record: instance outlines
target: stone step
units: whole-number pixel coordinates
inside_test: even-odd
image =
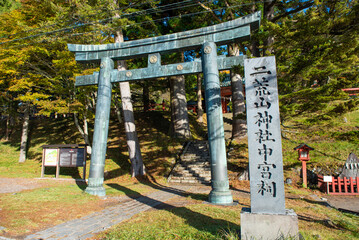
[[[191,168],[189,169],[203,168],[207,170],[211,169],[210,168],[210,164],[206,162],[197,162],[195,163],[191,162],[185,163],[187,162],[181,162],[181,163],[176,166],[179,167],[184,167],[182,168],[187,169]]]
[[[196,148],[191,148],[187,149],[186,153],[198,153],[202,152],[205,153],[209,152],[207,148],[205,147],[202,148],[198,147],[194,147]]]
[[[202,174],[202,173],[204,174],[212,172],[210,170],[210,169],[195,168],[193,169],[181,169],[179,170],[175,169],[175,172],[182,172],[186,170],[193,174]]]
[[[210,160],[209,156],[201,156],[191,157],[181,156],[181,160],[184,161],[208,161],[209,163],[209,158]]]
[[[189,162],[187,163],[182,163],[181,166],[189,168],[210,168],[210,164],[207,162]]]
[[[205,159],[201,158],[203,159],[181,159],[181,164],[187,165],[188,164],[193,164],[200,163],[198,164],[208,163],[208,164],[210,163],[209,159]]]
[[[182,160],[187,159],[195,160],[196,159],[200,159],[204,158],[209,159],[209,155],[196,155],[192,154],[194,155],[182,155],[181,158]]]
[[[183,161],[179,163],[183,166],[190,167],[210,167],[210,163],[206,161]]]
[[[195,177],[191,176],[191,177],[178,176],[174,176],[170,179],[173,180],[171,179],[177,180],[175,179],[180,180],[194,180],[205,181],[209,181],[212,179],[209,177]]]
[[[185,148],[183,153],[180,157],[181,160],[173,170],[169,179],[169,182],[183,183],[186,184],[199,183],[206,184],[210,183],[211,179],[211,173],[209,152],[208,145],[207,141],[202,141],[200,142],[190,142]]]
[[[194,180],[172,180],[172,179],[168,181],[171,183],[175,183],[190,184],[202,184],[209,185],[210,183],[210,181],[206,181]]]
[[[187,172],[184,171],[180,172],[174,172],[173,171],[172,176],[181,177],[211,177],[211,172],[205,172],[193,173],[186,171]]]
[[[185,179],[173,177],[169,180],[169,182],[176,183],[199,183],[203,184],[204,183],[208,183],[206,184],[210,183],[210,179],[202,179],[204,180],[198,179]]]
[[[208,176],[206,175],[210,176],[211,175],[211,171],[209,170],[197,170],[195,171],[186,169],[182,170],[179,170],[179,172],[176,168],[172,173],[172,175],[179,174],[189,174],[197,176],[201,176],[203,175]]]

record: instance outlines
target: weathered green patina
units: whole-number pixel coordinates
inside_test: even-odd
[[[192,74],[203,72],[204,76],[208,125],[208,138],[210,147],[212,182],[212,190],[209,197],[210,203],[227,205],[233,202],[229,187],[227,172],[227,165],[220,97],[220,85],[218,71],[228,69],[238,64],[243,65],[245,56],[231,57],[217,57],[217,45],[221,45],[250,39],[250,31],[258,29],[260,22],[261,12],[256,13],[231,21],[208,27],[162,36],[120,43],[100,45],[84,45],[68,44],[69,51],[75,52],[75,59],[80,62],[101,62],[101,69],[99,73],[96,72],[92,75],[76,77],[76,86],[92,85],[99,84],[95,123],[95,130],[93,144],[93,152],[91,158],[89,185],[85,192],[101,196],[105,195],[103,184],[103,174],[107,141],[109,105],[111,98],[111,83],[125,81],[144,80],[179,75]],[[161,65],[161,54],[170,52],[190,50],[202,47],[202,58],[191,62],[166,65]],[[119,60],[148,56],[148,68],[119,71],[113,69],[113,60]]]

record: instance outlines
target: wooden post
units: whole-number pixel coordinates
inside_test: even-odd
[[[44,178],[44,174],[45,166],[44,168],[45,154],[45,148],[43,148],[42,161],[41,176],[41,178]]]
[[[306,165],[306,161],[302,161],[302,171],[303,183],[303,187],[306,188],[307,188],[307,174]]]
[[[57,155],[56,170],[56,176],[54,177],[58,178],[59,177],[60,169],[60,148],[57,148]]]
[[[347,188],[347,179],[348,178],[344,177],[344,192],[347,193],[348,193]]]
[[[350,177],[350,192],[353,193],[354,193],[354,181],[352,177]]]
[[[83,167],[83,181],[86,182],[86,168],[87,152],[87,145],[85,145],[84,148],[84,152]]]
[[[338,183],[337,181],[338,186],[338,190],[340,194],[342,192],[341,189],[341,179],[342,178],[338,177]]]
[[[359,193],[359,177],[356,177],[357,193]]]
[[[335,193],[335,179],[336,178],[332,177],[332,193]]]

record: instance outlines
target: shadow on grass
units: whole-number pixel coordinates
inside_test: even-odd
[[[60,167],[59,176],[59,178],[63,178],[64,177],[69,176],[75,180],[77,181],[81,181],[83,180],[81,175],[80,174],[80,169],[83,173],[83,168],[81,167]],[[56,177],[56,167],[51,167],[47,166],[44,170],[44,176],[47,177]]]
[[[250,191],[248,191],[240,189],[234,187],[230,187],[231,190],[246,194],[250,194]]]
[[[131,165],[129,161],[129,157],[123,154],[122,153],[122,149],[118,147],[111,147],[107,148],[107,157],[109,158],[120,167],[109,171],[105,171],[105,180],[107,180],[115,178],[129,173],[131,169]]]
[[[204,231],[214,235],[217,235],[219,231],[223,231],[223,229],[230,229],[236,231],[240,236],[240,225],[235,224],[221,219],[216,219],[197,212],[191,210],[185,207],[177,207],[170,204],[165,203],[141,194],[126,187],[122,186],[118,184],[109,184],[107,185],[119,191],[123,192],[129,197],[137,201],[152,207],[156,209],[161,209],[169,211],[173,214],[186,220],[186,223],[200,231]],[[156,189],[178,195],[179,196],[191,196],[191,198],[199,200],[203,200],[208,197],[204,194],[196,194],[188,193],[182,190],[174,188],[164,186],[160,184],[151,182],[143,179],[139,179],[141,183],[152,187]]]
[[[298,219],[304,221],[311,223],[317,223],[322,225],[327,228],[334,229],[342,230],[343,231],[347,231],[351,232],[354,236],[358,236],[359,235],[357,231],[353,230],[343,222],[341,221],[334,221],[334,222],[329,219],[317,219],[312,217],[299,214],[298,215]]]

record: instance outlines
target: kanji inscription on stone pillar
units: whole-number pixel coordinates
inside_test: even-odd
[[[251,204],[251,213],[285,214],[284,184],[283,179],[283,167],[281,137],[278,95],[275,56],[269,57],[245,59],[245,77],[248,133],[248,141],[250,180]]]

